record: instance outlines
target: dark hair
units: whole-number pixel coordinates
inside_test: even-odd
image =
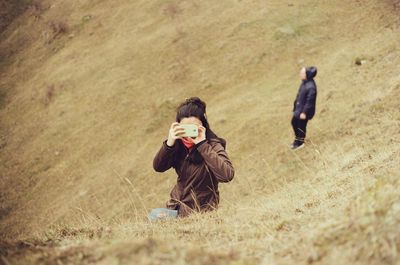
[[[210,128],[206,115],[206,103],[199,98],[197,97],[192,97],[187,99],[182,103],[181,103],[177,109],[176,121],[179,122],[184,118],[194,117],[198,118],[206,129],[206,137],[207,139],[211,139],[213,138],[218,139],[218,137]]]
[[[306,76],[307,80],[310,80],[314,78],[317,74],[317,68],[315,66],[312,66],[304,68],[306,69]]]

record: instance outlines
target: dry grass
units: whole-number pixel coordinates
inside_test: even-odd
[[[391,1],[304,1],[290,4],[280,1],[231,2],[227,1],[194,3],[183,1],[123,1],[118,4],[100,0],[94,3],[59,1],[43,1],[40,6],[24,13],[1,34],[0,93],[0,191],[0,264],[339,264],[398,264],[400,243],[399,201],[400,114],[398,110],[400,87],[399,69],[400,61],[398,11]],[[228,150],[237,172],[233,183],[221,185],[221,208],[214,213],[196,214],[188,218],[151,224],[145,219],[149,209],[163,205],[175,180],[174,172],[159,175],[152,171],[151,162],[174,116],[174,108],[182,99],[197,94],[209,104],[208,116],[214,130],[228,140]],[[291,104],[298,85],[297,72],[302,64],[316,64],[319,68],[318,114],[310,124],[308,147],[296,153],[287,148],[293,137],[289,123]]]

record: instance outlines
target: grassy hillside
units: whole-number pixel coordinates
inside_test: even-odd
[[[400,81],[400,6],[398,1],[384,0],[344,1],[312,0],[296,1],[133,1],[44,1],[24,1],[28,6],[0,35],[0,264],[321,264],[399,264],[400,234],[400,113],[399,109]],[[152,170],[152,159],[166,136],[177,105],[188,96],[200,96],[208,105],[208,116],[213,130],[228,141],[228,151],[236,170],[235,181],[221,186],[221,205],[217,212],[161,223],[149,223],[145,216],[151,208],[163,206],[176,179],[174,172],[159,174]],[[304,65],[318,65],[318,110],[315,119],[310,122],[307,147],[295,153],[288,148],[293,138],[290,123],[292,103],[299,84],[298,71]]]

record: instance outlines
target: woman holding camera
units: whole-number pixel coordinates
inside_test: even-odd
[[[206,105],[200,98],[195,97],[186,100],[177,108],[176,122],[172,123],[169,132],[168,139],[164,141],[160,149],[154,159],[153,166],[156,172],[163,172],[173,167],[177,174],[177,182],[170,194],[170,199],[167,203],[167,209],[157,209],[150,214],[150,219],[157,219],[161,217],[172,216],[186,216],[194,211],[201,212],[213,210],[217,208],[219,201],[218,183],[223,182],[228,182],[232,180],[234,176],[234,169],[225,150],[226,143],[224,139],[218,137],[211,130],[206,117]],[[191,137],[187,137],[186,125],[196,126],[198,134]]]

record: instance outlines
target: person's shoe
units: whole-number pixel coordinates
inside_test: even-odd
[[[305,146],[304,142],[295,142],[291,145],[291,149],[296,150],[303,148]]]

